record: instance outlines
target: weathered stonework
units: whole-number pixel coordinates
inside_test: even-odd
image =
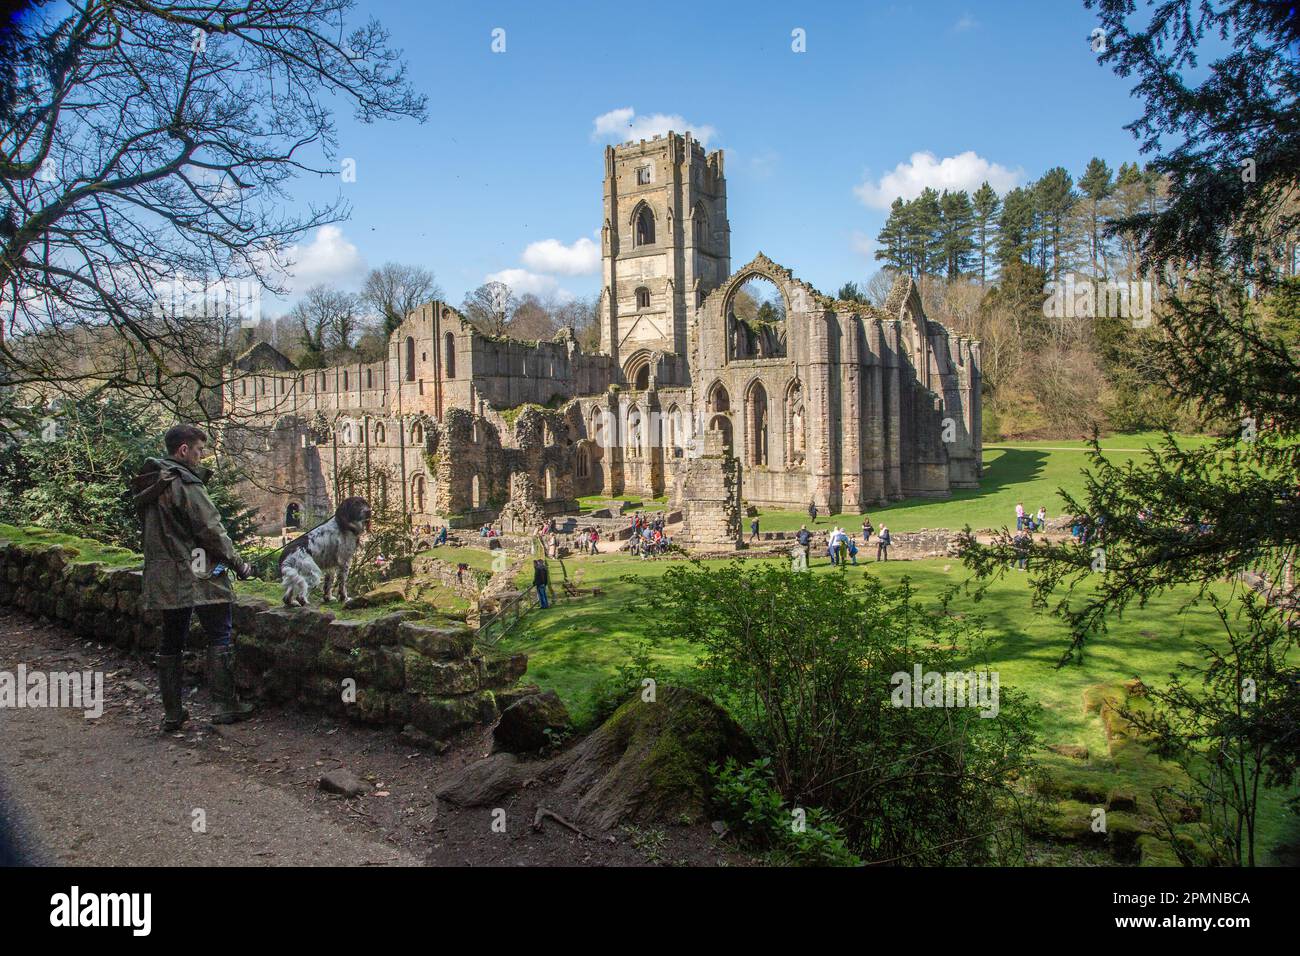
[[[681,527],[675,541],[692,548],[740,547],[742,541],[741,466],[717,432],[710,432],[705,436],[702,456],[687,461],[684,467],[678,471],[676,499],[683,502]]]
[[[465,627],[435,627],[412,621],[413,611],[399,611],[371,620],[340,620],[327,610],[312,608],[289,609],[257,599],[240,598],[234,605],[233,628],[237,650],[237,681],[243,691],[265,699],[319,709],[365,723],[402,727],[410,723],[438,740],[474,726],[491,724],[499,714],[493,693],[514,686],[527,670],[527,655],[491,656],[475,649],[472,632]],[[75,563],[76,552],[66,548],[0,542],[0,603],[64,624],[80,638],[102,641],[132,653],[155,652],[161,640],[157,616],[138,610],[142,572],[133,568],[105,568],[93,563]],[[355,680],[356,702],[344,702],[344,680]],[[189,649],[202,650],[204,640],[196,625]]]
[[[547,516],[571,510],[576,496],[661,495],[676,486],[705,433],[719,432],[742,464],[742,497],[750,505],[849,512],[909,496],[945,496],[954,488],[977,487],[982,468],[980,344],[926,317],[913,280],[900,277],[882,307],[828,298],[762,253],[732,272],[723,152],[707,153],[691,135],[670,134],[606,149],[602,231],[603,282],[598,306],[600,351],[584,354],[567,328],[549,342],[526,343],[482,334],[446,302],[427,302],[391,334],[385,361],[300,371],[272,348],[261,344],[239,358],[224,398],[235,422],[226,438],[250,460],[261,481],[245,493],[271,531],[281,526],[294,506],[310,518],[324,517],[342,494],[361,494],[399,506],[418,523],[448,519],[462,528],[496,516],[511,496],[513,474],[528,476]],[[783,305],[779,324],[755,328],[736,316],[737,294],[753,278],[771,282]]]

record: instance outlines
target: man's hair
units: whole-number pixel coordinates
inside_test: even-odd
[[[197,441],[208,441],[208,435],[201,429],[194,425],[186,424],[178,424],[167,431],[164,438],[165,445],[168,455],[176,452],[182,445],[193,444]]]

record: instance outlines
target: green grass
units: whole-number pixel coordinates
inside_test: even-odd
[[[611,496],[595,495],[579,497],[577,500],[580,510],[587,511],[601,506],[610,501],[627,502],[637,504],[643,504],[647,510],[657,510],[666,507],[668,499],[666,495],[656,498],[638,495]]]
[[[1151,813],[1150,792],[1156,787],[1180,780],[1181,771],[1130,745],[1111,756],[1102,722],[1097,713],[1084,713],[1084,690],[1137,677],[1150,686],[1163,683],[1181,660],[1195,660],[1197,639],[1216,644],[1221,630],[1210,608],[1203,606],[1184,607],[1189,591],[1163,596],[1111,623],[1110,633],[1091,642],[1081,663],[1056,667],[1069,639],[1060,621],[1030,609],[1027,575],[1015,574],[993,585],[980,603],[963,594],[955,603],[956,611],[981,616],[993,640],[988,664],[999,672],[1001,685],[1023,690],[1042,706],[1041,731],[1043,744],[1083,744],[1089,750],[1087,763],[1043,750],[1040,761],[1061,795],[1127,789],[1138,794],[1142,810]],[[647,621],[625,607],[642,588],[619,579],[627,573],[644,580],[659,576],[678,562],[642,561],[618,553],[566,560],[570,576],[580,575],[582,586],[600,585],[603,595],[561,602],[547,611],[534,610],[500,645],[502,650],[527,652],[530,666],[525,680],[556,691],[579,720],[587,716],[594,687],[630,660],[635,644],[647,634]],[[866,564],[848,574],[871,573],[890,585],[908,575],[922,600],[935,600],[946,586],[969,578],[960,561],[934,560]],[[1282,794],[1268,793],[1262,802],[1260,847],[1300,840],[1300,827],[1285,808]],[[697,649],[685,641],[672,641],[657,647],[654,657],[671,669],[692,667]],[[825,558],[814,558],[813,574],[834,573]],[[560,579],[552,561],[552,580]]]
[[[483,547],[470,546],[456,547],[449,545],[444,545],[421,552],[419,556],[428,556],[436,558],[454,566],[460,563],[464,563],[474,570],[492,571],[495,551],[490,551]]]
[[[104,544],[95,541],[34,526],[21,527],[0,523],[0,539],[20,544],[61,545],[77,552],[75,563],[97,562],[107,567],[129,567],[141,564],[143,557],[127,548]]]
[[[1033,512],[1045,505],[1049,518],[1060,516],[1065,503],[1058,493],[1061,488],[1079,497],[1085,488],[1083,472],[1088,463],[1086,442],[1047,441],[1006,443],[984,446],[984,474],[979,489],[955,490],[950,497],[938,499],[914,498],[867,510],[876,529],[886,524],[894,533],[941,528],[959,530],[968,524],[974,529],[1014,527],[1017,501]],[[1107,457],[1117,463],[1142,457],[1145,452],[1132,450],[1158,445],[1159,433],[1118,434],[1102,440],[1102,450],[1115,449]],[[760,509],[761,531],[795,530],[808,522],[807,511]],[[844,513],[831,516],[819,515],[813,528],[825,529],[836,523],[852,530],[861,526],[861,513]],[[1212,439],[1196,436],[1181,436],[1179,441],[1191,447],[1201,447]]]

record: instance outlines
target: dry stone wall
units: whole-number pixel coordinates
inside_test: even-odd
[[[411,619],[418,612],[402,610],[374,619],[339,619],[330,611],[313,608],[288,609],[259,599],[239,598],[234,607],[234,637],[237,648],[237,680],[242,690],[262,699],[320,709],[364,723],[400,727],[410,724],[439,740],[463,730],[492,723],[498,715],[495,693],[515,685],[527,670],[527,655],[487,656],[473,646],[473,632],[463,627],[434,627]],[[142,570],[78,562],[75,549],[0,541],[0,603],[66,625],[80,638],[113,644],[130,653],[152,653],[160,643],[160,627],[155,615],[139,610]],[[355,680],[355,702],[344,701],[344,680]],[[192,648],[204,646],[196,629]]]

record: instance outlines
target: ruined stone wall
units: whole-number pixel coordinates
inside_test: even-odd
[[[513,686],[526,671],[527,655],[490,656],[473,647],[473,632],[464,627],[432,627],[410,619],[418,612],[401,611],[371,620],[338,619],[329,611],[312,608],[287,609],[258,599],[238,598],[234,610],[234,638],[237,648],[237,680],[241,689],[257,697],[330,712],[363,723],[401,727],[411,724],[437,739],[492,722],[499,716],[494,693]],[[69,627],[78,638],[112,644],[129,653],[156,652],[161,634],[156,615],[139,610],[142,571],[136,568],[106,568],[94,563],[79,563],[74,548],[0,542],[0,603]],[[355,680],[356,702],[344,703],[343,680]],[[190,649],[201,650],[204,645],[196,627]]]
[[[705,435],[702,456],[688,460],[680,472],[674,498],[681,503],[682,525],[674,541],[693,548],[737,548],[742,540],[742,512],[741,497],[742,467],[737,459],[728,453],[717,432]]]

